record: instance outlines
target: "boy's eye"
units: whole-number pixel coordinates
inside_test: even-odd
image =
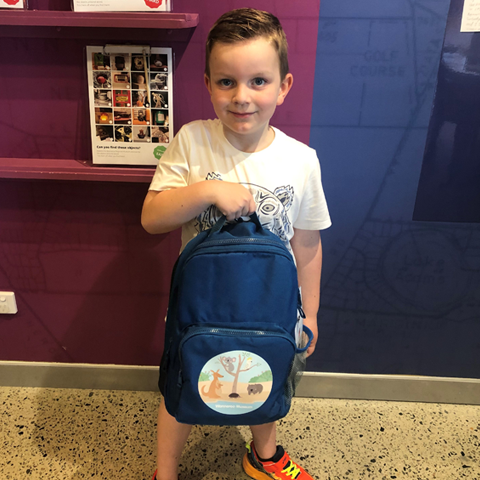
[[[232,86],[233,82],[231,80],[227,79],[221,79],[218,84],[224,87],[228,87]]]
[[[264,86],[266,82],[266,80],[262,78],[256,78],[253,80],[253,84],[256,86]]]

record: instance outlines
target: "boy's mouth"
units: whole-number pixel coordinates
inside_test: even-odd
[[[251,116],[255,112],[241,112],[231,111],[229,112],[237,118],[247,118]]]

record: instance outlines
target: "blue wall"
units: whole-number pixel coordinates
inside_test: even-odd
[[[334,225],[323,234],[324,264],[319,348],[309,365],[310,370],[351,373],[431,375],[480,378],[480,224],[417,222],[412,220],[432,107],[449,6],[449,0],[321,0],[315,87],[310,144],[318,151],[321,160],[324,185]]]

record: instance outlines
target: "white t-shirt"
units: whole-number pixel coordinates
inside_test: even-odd
[[[319,162],[315,151],[309,147],[274,128],[275,136],[274,141],[266,148],[258,152],[250,153],[242,152],[231,145],[225,137],[221,120],[197,120],[182,127],[161,158],[150,186],[149,190],[160,191],[187,186],[205,180],[235,182],[244,185],[252,194],[257,206],[257,213],[263,226],[279,236],[291,252],[289,241],[294,234],[293,227],[308,230],[321,230],[329,227],[331,222],[322,186]],[[221,215],[217,208],[213,205],[198,216],[185,224],[182,228],[182,250],[188,242],[198,234],[214,225]]]

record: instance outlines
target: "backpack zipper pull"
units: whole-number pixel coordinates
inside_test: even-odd
[[[302,300],[301,291],[299,287],[298,294],[298,304],[297,308],[300,316],[304,319],[306,318],[306,316],[303,310],[302,305]]]

